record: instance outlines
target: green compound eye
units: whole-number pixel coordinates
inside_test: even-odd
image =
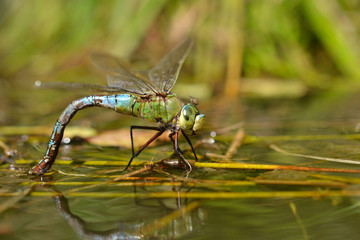
[[[189,121],[190,117],[195,114],[193,108],[191,106],[187,105],[183,108],[183,116],[186,121]]]
[[[197,110],[193,105],[189,104],[187,105],[185,105],[182,109],[180,117],[180,125],[181,129],[186,130],[191,130],[194,124],[195,119],[197,111]]]

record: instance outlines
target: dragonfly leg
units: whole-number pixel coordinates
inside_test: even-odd
[[[130,129],[131,144],[132,150],[132,156],[134,156],[134,152],[133,137],[133,129],[138,129],[149,130],[153,130],[160,131],[162,130],[158,127],[146,126],[131,126]]]
[[[173,137],[175,134],[175,132],[171,132],[169,135],[169,137],[174,145],[175,145],[175,141],[174,141]],[[183,153],[181,149],[180,148],[179,150],[182,155]]]
[[[159,131],[152,137],[143,145],[137,150],[138,151],[134,153],[129,161],[128,165],[127,165],[123,171],[127,170],[128,168],[131,164],[134,158],[138,156],[149,144],[155,140],[160,136],[162,135],[165,130],[160,128],[158,128],[154,129]]]
[[[190,146],[193,153],[196,161],[198,161],[198,159],[196,153],[192,144],[190,140],[183,130],[181,130],[182,133],[187,142]]]
[[[182,154],[182,152],[180,148],[179,149],[178,141],[179,131],[175,131],[175,133],[174,148],[180,158],[189,169],[190,173],[192,169],[192,168],[188,161],[186,160]]]

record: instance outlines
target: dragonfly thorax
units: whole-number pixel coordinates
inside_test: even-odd
[[[131,105],[131,112],[133,116],[140,117],[149,121],[153,122],[157,122],[161,124],[167,125],[171,125],[176,119],[183,105],[181,101],[174,93],[165,97],[159,95],[155,95],[146,97],[135,97]]]

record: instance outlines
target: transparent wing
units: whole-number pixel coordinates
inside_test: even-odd
[[[153,84],[156,88],[162,90],[160,91],[164,93],[168,93],[174,85],[177,79],[179,72],[184,61],[190,49],[193,44],[193,39],[188,39],[182,43],[168,54],[161,59],[148,73],[149,77]]]
[[[150,80],[139,71],[132,69],[129,64],[122,60],[116,57],[103,53],[94,53],[90,55],[93,62],[97,67],[111,73],[107,77],[109,87],[118,88],[124,91],[135,93],[141,95],[159,93],[161,92]]]
[[[138,82],[137,81],[133,81],[129,76],[123,75],[107,75],[107,81],[109,88],[114,88],[118,89],[123,92],[126,92],[139,95],[152,95],[154,94],[154,90],[150,89],[142,84],[138,84]]]
[[[71,82],[42,82],[38,80],[35,83],[35,87],[38,88],[62,89],[66,90],[70,89],[77,90],[89,90],[97,92],[120,93],[118,92],[130,92],[128,91],[121,91],[123,90],[116,87],[104,86],[92,84]]]

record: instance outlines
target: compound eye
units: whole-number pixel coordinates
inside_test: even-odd
[[[192,107],[187,105],[185,107],[184,105],[183,112],[183,116],[186,121],[189,121],[191,116],[194,115],[194,111]]]
[[[181,129],[185,130],[189,130],[193,127],[196,115],[196,109],[191,105],[185,105],[182,109],[180,119],[180,125]]]

